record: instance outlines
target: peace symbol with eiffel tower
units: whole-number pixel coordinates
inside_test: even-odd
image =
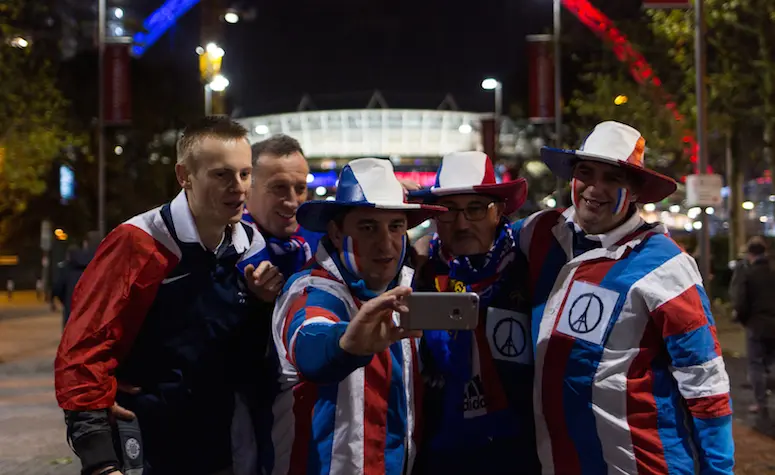
[[[571,306],[568,316],[568,323],[572,331],[581,334],[586,334],[592,332],[600,324],[604,310],[604,305],[602,299],[593,293],[584,293],[577,297]]]

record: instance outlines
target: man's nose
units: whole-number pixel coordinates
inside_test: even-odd
[[[453,222],[453,226],[455,230],[461,230],[470,228],[470,222],[465,215],[465,211],[461,209],[457,211],[457,213]]]

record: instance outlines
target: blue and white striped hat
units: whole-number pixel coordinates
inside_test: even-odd
[[[359,158],[351,161],[341,170],[335,200],[331,201],[317,200],[309,201],[301,205],[297,211],[297,219],[300,225],[309,230],[317,232],[326,232],[328,223],[342,210],[355,207],[406,211],[409,229],[447,210],[443,207],[406,202],[404,188],[395,176],[392,164],[389,160],[373,158]]]

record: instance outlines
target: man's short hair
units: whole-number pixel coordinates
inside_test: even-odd
[[[269,138],[251,145],[253,166],[257,166],[259,155],[273,155],[279,157],[286,156],[295,153],[304,154],[299,142],[294,138],[284,134],[276,134]]]
[[[226,140],[230,140],[247,139],[248,132],[246,128],[229,117],[225,116],[208,116],[194,122],[185,128],[182,135],[177,142],[177,163],[190,166],[194,164],[193,159],[194,150],[201,141],[206,138],[216,138]]]

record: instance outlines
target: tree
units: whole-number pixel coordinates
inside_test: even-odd
[[[12,40],[23,33],[17,25],[22,23],[28,4],[22,0],[6,0],[0,4],[0,30],[3,40],[0,44],[0,197],[0,242],[8,222],[24,211],[30,199],[43,193],[52,163],[66,145],[76,143],[75,139],[66,129],[67,102],[56,86],[56,79],[44,48],[32,43],[25,48],[14,47]]]

